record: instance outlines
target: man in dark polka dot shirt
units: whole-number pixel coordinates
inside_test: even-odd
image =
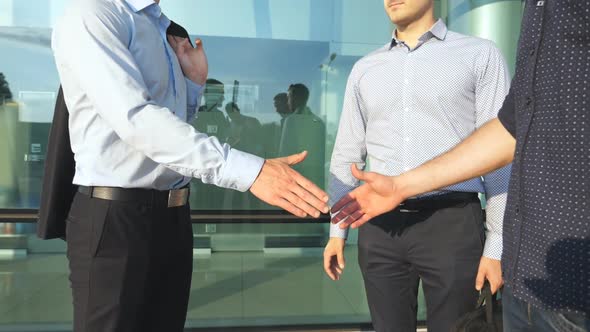
[[[396,177],[360,171],[353,167],[353,176],[366,182],[333,206],[333,211],[340,211],[333,220],[337,222],[349,216],[343,223],[357,228],[373,217],[391,210],[407,198],[484,174],[513,162],[512,173],[504,222],[502,266],[506,286],[503,291],[504,331],[588,331],[590,327],[590,115],[589,111],[590,69],[590,5],[589,1],[531,0],[526,2],[519,45],[516,73],[511,89],[497,118],[489,122],[450,152],[418,168]]]

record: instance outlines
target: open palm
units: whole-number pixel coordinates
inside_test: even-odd
[[[392,210],[398,206],[404,199],[396,186],[394,178],[371,172],[364,172],[359,170],[356,165],[352,165],[352,175],[365,183],[352,191],[335,204],[332,208],[332,212],[336,214],[332,218],[332,223],[337,223],[344,220],[340,225],[341,229],[350,226],[353,228],[357,228],[377,216]]]

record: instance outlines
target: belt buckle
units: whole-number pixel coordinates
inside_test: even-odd
[[[168,201],[167,207],[177,207],[185,205],[187,202],[189,189],[187,188],[183,188],[181,189],[169,190]]]
[[[399,212],[404,213],[416,213],[421,211],[419,210],[407,209],[401,208],[406,204],[402,202],[402,203],[399,204]]]

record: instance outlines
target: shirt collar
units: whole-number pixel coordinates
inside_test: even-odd
[[[124,0],[136,13],[141,11],[151,6],[156,4],[154,0]],[[158,7],[159,9],[159,6],[155,6],[153,7]],[[160,12],[161,14],[161,9]]]
[[[145,13],[158,19],[162,14],[162,10],[158,4],[153,0],[125,0],[130,7],[137,13],[145,9]]]
[[[440,40],[444,40],[448,31],[447,27],[443,20],[439,18],[432,27],[419,38],[419,40],[422,44],[431,38],[434,37]],[[390,45],[390,49],[394,47],[400,43],[396,36],[396,30],[394,30],[391,43]]]

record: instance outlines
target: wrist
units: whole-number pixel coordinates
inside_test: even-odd
[[[200,77],[199,73],[190,73],[190,72],[186,74],[186,76],[187,78],[194,83],[200,85],[200,86],[204,86],[206,82],[206,77]]]
[[[404,174],[401,175],[396,177],[391,177],[389,178],[392,183],[392,185],[396,190],[399,194],[402,199],[402,201],[404,201],[409,198],[415,196],[415,193],[412,191],[413,187],[409,182],[408,180],[409,178]]]
[[[344,244],[346,241],[346,239],[345,238],[335,237],[330,237],[329,242],[332,242]]]

